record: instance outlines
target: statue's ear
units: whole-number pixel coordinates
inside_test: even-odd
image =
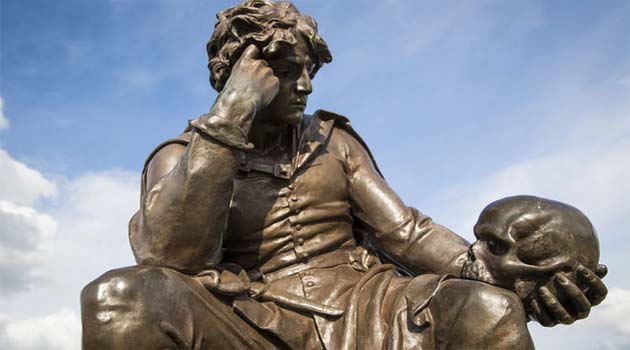
[[[531,293],[535,288],[538,282],[530,280],[517,279],[516,283],[515,281],[514,292],[522,299],[524,299],[531,294]]]

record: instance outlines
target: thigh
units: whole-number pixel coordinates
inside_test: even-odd
[[[82,293],[82,319],[84,331],[83,342],[86,349],[108,348],[115,349],[145,348],[166,349],[273,349],[282,347],[277,342],[262,333],[238,316],[227,302],[209,292],[193,278],[170,269],[153,267],[136,266],[110,271],[85,287]]]

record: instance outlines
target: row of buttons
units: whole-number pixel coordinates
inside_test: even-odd
[[[290,201],[294,203],[296,203],[299,201],[299,197],[295,195],[291,195],[293,196],[290,196]],[[286,188],[287,191],[294,191],[296,187],[295,184],[289,184]],[[294,224],[293,227],[295,231],[301,231],[302,229],[303,228],[301,224]],[[302,246],[305,242],[306,241],[302,238],[298,238],[296,241],[298,245]],[[293,211],[294,214],[297,215],[300,213],[300,209],[295,208]],[[289,203],[290,208],[291,207],[291,203]]]

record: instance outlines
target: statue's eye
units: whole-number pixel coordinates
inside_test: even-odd
[[[279,78],[286,78],[290,76],[292,72],[290,68],[283,67],[281,68],[274,68],[274,74]]]
[[[487,240],[487,246],[489,251],[494,255],[500,256],[501,255],[505,254],[508,250],[508,248],[506,244],[496,240],[491,239]]]

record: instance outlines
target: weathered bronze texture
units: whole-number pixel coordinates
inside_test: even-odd
[[[344,116],[321,110],[312,115],[304,115],[308,95],[312,92],[311,78],[333,58],[313,19],[302,14],[289,2],[250,0],[219,13],[214,32],[207,45],[211,85],[220,93],[209,113],[193,120],[182,134],[157,146],[147,159],[143,172],[140,210],[130,220],[129,237],[138,266],[109,271],[85,287],[81,295],[84,349],[402,349],[507,347],[528,348],[534,347],[526,325],[528,317],[550,326],[586,317],[591,307],[602,300],[607,290],[596,273],[603,277],[605,268],[588,263],[578,269],[584,278],[569,280],[553,269],[558,288],[542,285],[531,293],[539,295],[537,307],[524,307],[520,297],[513,291],[476,280],[462,278],[462,270],[469,257],[470,243],[413,208],[406,206],[384,180],[368,148]],[[502,208],[487,218],[489,223],[499,223],[507,213]]]

